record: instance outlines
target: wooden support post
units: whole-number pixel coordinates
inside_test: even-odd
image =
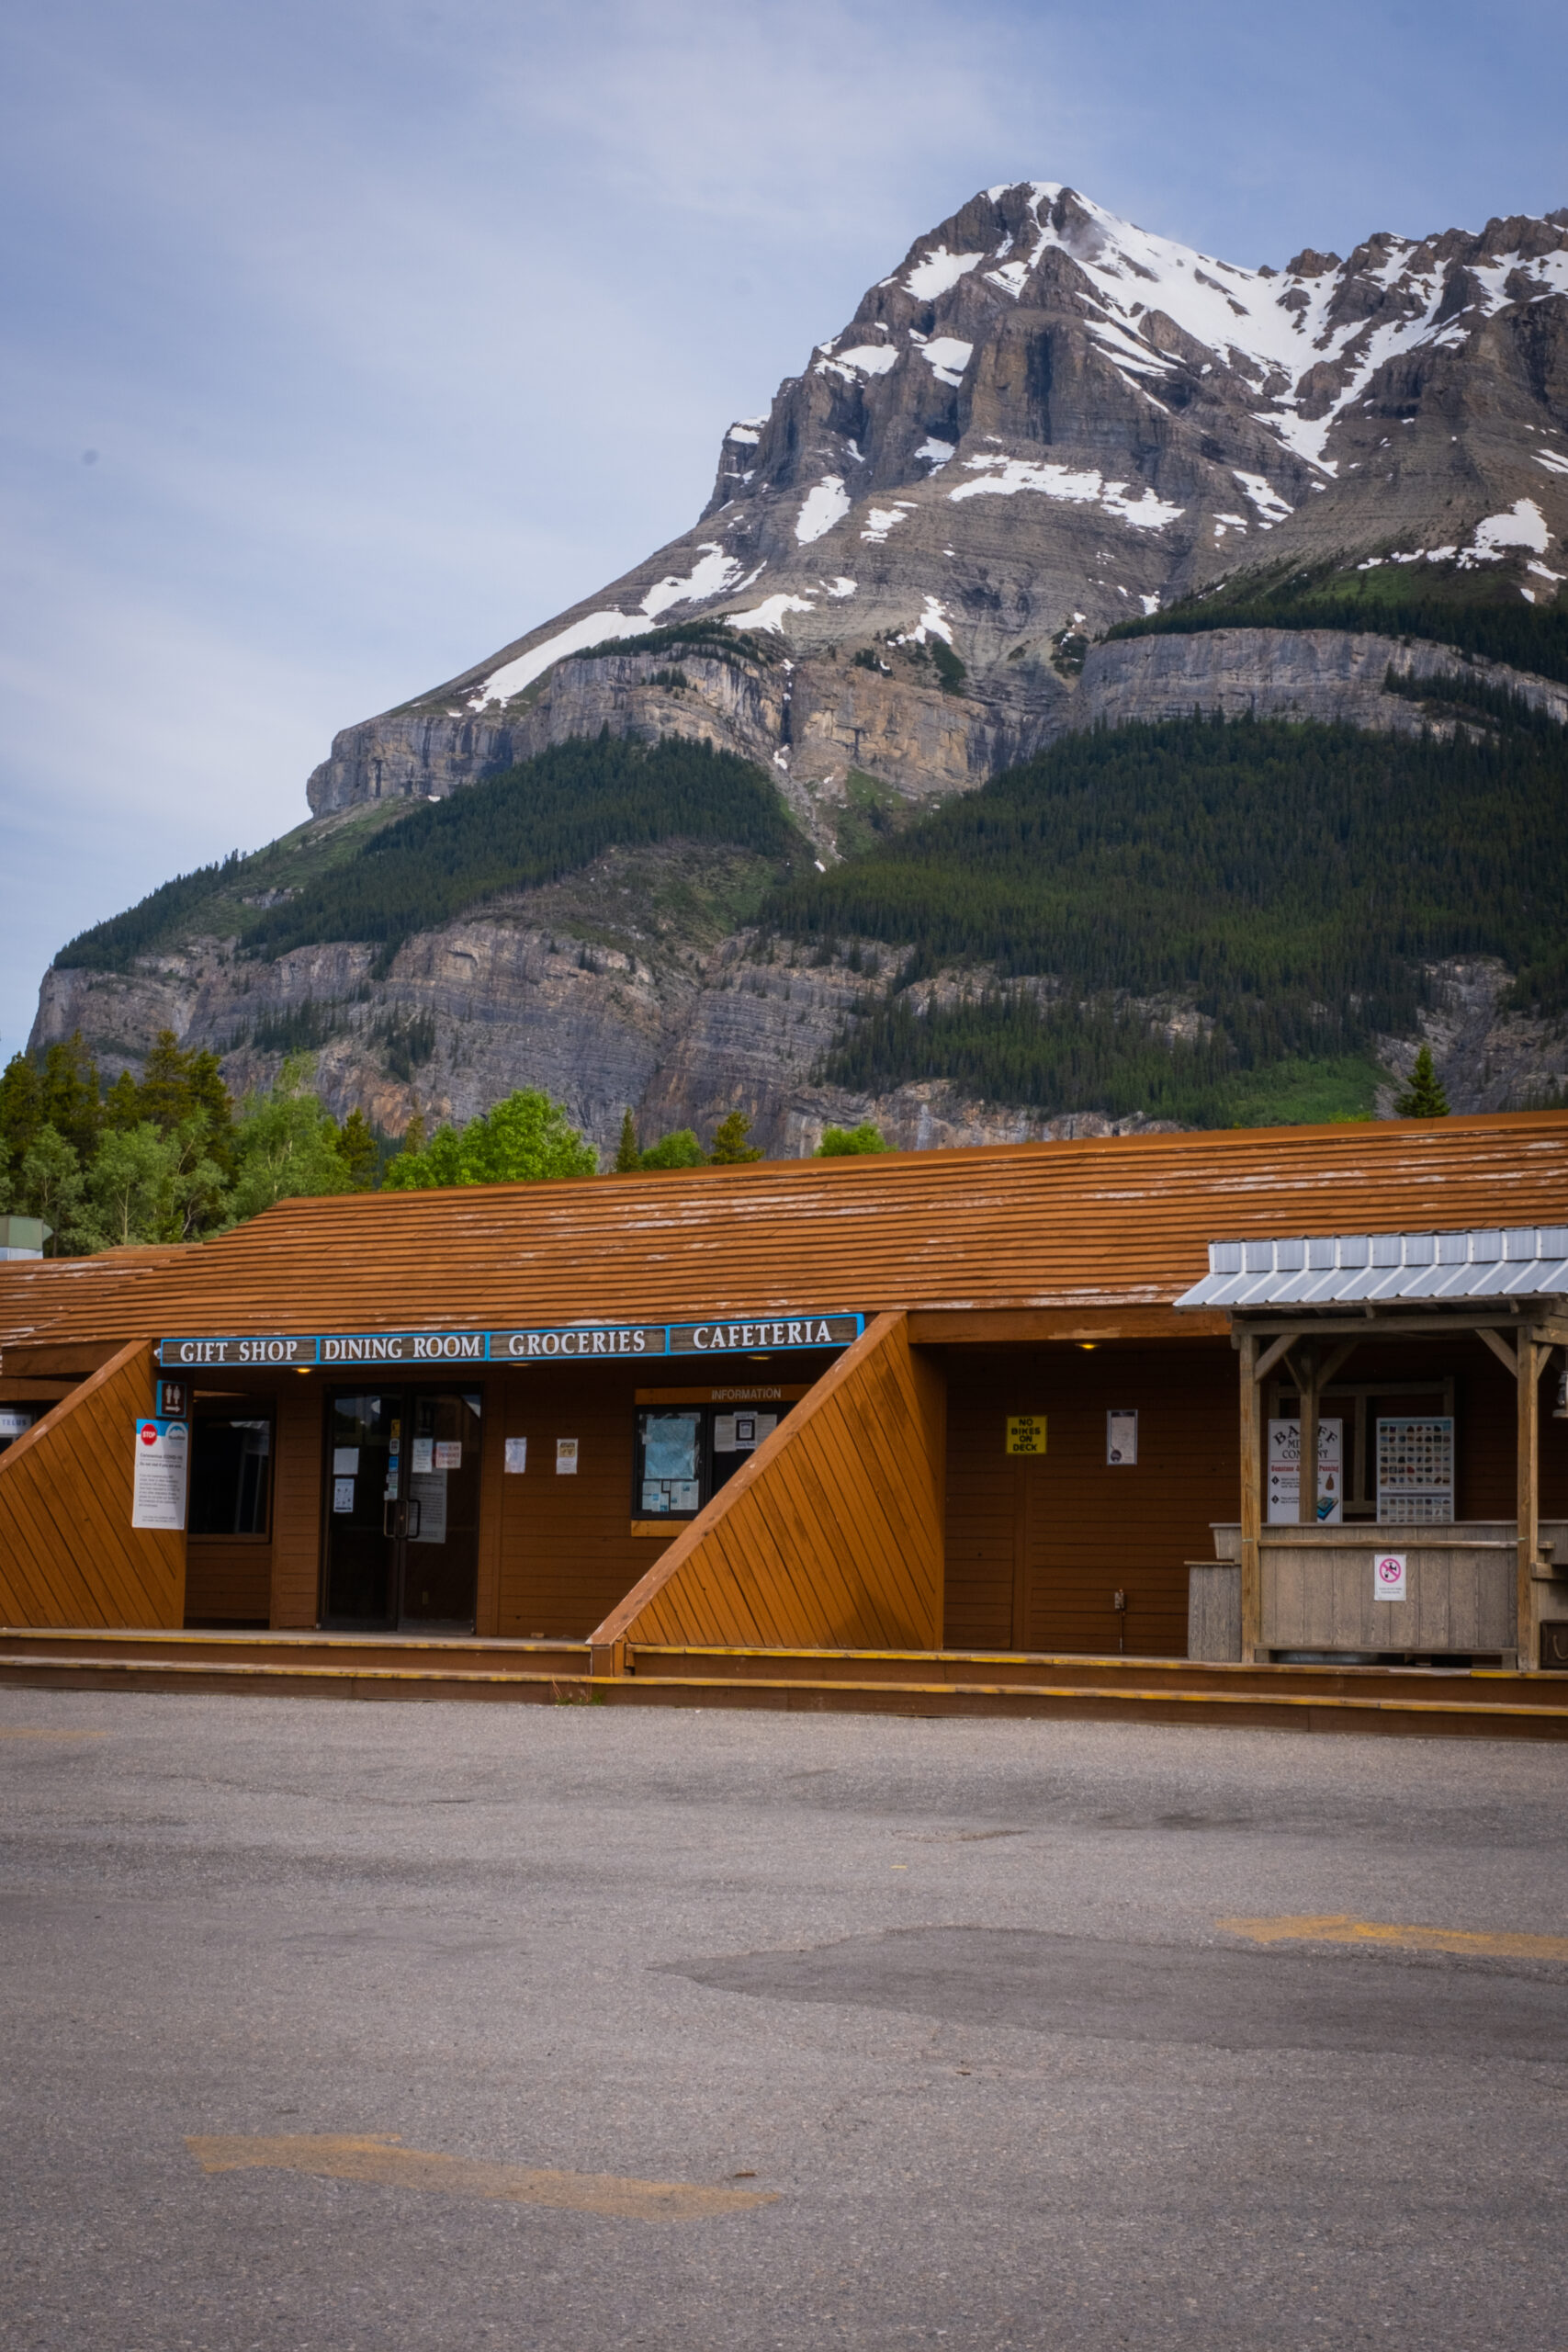
[[[1260,1556],[1262,1473],[1259,1423],[1258,1341],[1252,1333],[1243,1333],[1240,1342],[1240,1543],[1241,1566],[1241,1662],[1255,1663],[1261,1638],[1262,1624]]]
[[[1521,1330],[1517,1340],[1517,1572],[1518,1664],[1520,1671],[1532,1671],[1539,1668],[1538,1591],[1533,1574],[1539,1552],[1539,1457],[1540,1374],[1551,1351],[1539,1345],[1533,1329]]]
[[[1300,1451],[1297,1520],[1303,1527],[1317,1523],[1317,1473],[1319,1404],[1318,1351],[1308,1342],[1295,1349],[1293,1359],[1299,1369]]]

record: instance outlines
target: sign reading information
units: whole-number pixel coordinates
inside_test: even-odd
[[[131,1525],[136,1529],[179,1531],[185,1527],[189,1424],[183,1420],[149,1417],[136,1420]]]
[[[487,1330],[431,1330],[364,1334],[220,1335],[166,1338],[159,1342],[159,1363],[165,1368],[326,1368],[377,1364],[422,1366],[618,1358],[624,1359],[848,1348],[861,1336],[865,1321],[861,1314],[788,1313],[752,1319],[714,1319],[679,1324],[644,1323]]]

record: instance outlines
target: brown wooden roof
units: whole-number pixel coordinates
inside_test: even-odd
[[[0,1345],[100,1341],[184,1333],[389,1330],[747,1315],[787,1309],[1165,1306],[1205,1273],[1210,1239],[1345,1230],[1382,1232],[1568,1222],[1568,1114],[1514,1114],[1444,1120],[1145,1136],[430,1192],[290,1201],[203,1246],[0,1266]]]

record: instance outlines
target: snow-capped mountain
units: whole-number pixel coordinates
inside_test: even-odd
[[[1055,182],[987,189],[915,245],[761,413],[728,427],[709,505],[693,529],[592,598],[524,635],[394,716],[345,730],[310,787],[318,812],[389,793],[442,791],[586,723],[694,733],[773,756],[807,802],[831,793],[851,765],[913,791],[962,786],[1070,723],[1075,679],[1059,647],[1246,568],[1298,559],[1455,565],[1549,603],[1568,571],[1568,211],[1412,240],[1380,232],[1346,258],[1304,250],[1282,270],[1242,268],[1137,228]],[[633,662],[584,665],[570,657],[674,623],[717,618],[773,646],[795,669],[750,695],[694,676],[683,697],[656,691]],[[935,680],[908,661],[940,639],[966,665],[965,707],[942,707]],[[861,653],[877,667],[847,679],[838,657]]]

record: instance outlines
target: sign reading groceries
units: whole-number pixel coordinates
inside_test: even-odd
[[[786,1311],[744,1317],[716,1317],[688,1323],[577,1324],[514,1329],[399,1331],[366,1334],[214,1335],[165,1338],[159,1342],[158,1360],[163,1368],[344,1369],[369,1364],[457,1368],[479,1363],[530,1363],[560,1361],[666,1358],[738,1352],[766,1352],[848,1348],[865,1328],[862,1314]]]

